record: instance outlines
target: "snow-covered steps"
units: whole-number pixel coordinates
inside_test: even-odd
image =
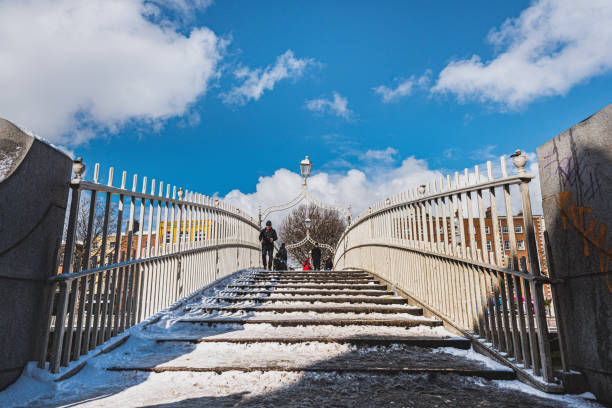
[[[359,291],[388,290],[385,285],[375,284],[371,278],[354,285],[345,280],[336,283],[317,272],[316,281],[288,283],[288,275],[278,274],[272,283],[245,284],[237,282],[260,277],[268,272],[252,269],[232,277],[193,296],[186,303],[165,311],[147,323],[131,327],[129,340],[114,350],[90,359],[81,371],[58,384],[51,379],[46,389],[41,392],[38,380],[48,373],[31,366],[32,375],[19,385],[33,397],[12,405],[0,402],[0,406],[34,406],[41,407],[78,406],[104,408],[109,406],[226,407],[240,406],[259,407],[282,406],[416,406],[420,407],[461,406],[505,407],[528,406],[532,408],[568,406],[576,407],[575,400],[561,401],[527,394],[528,387],[514,379],[513,371],[471,350],[471,341],[449,332],[434,319],[422,317],[423,310],[396,296],[346,295],[345,290]],[[276,289],[303,291],[308,289],[343,291],[339,294],[306,296],[281,293],[261,293],[262,288],[272,292]],[[225,303],[217,298],[233,287],[250,294],[231,298]],[[403,326],[404,321],[414,321],[414,326]],[[184,323],[185,319],[204,323]],[[219,320],[219,324],[207,324]]]
[[[488,379],[514,379],[515,375],[512,370],[497,364],[489,364],[469,358],[470,351],[453,349],[435,349],[395,344],[388,346],[364,346],[345,343],[341,344],[328,342],[286,343],[240,343],[236,344],[202,342],[195,345],[189,344],[164,343],[156,346],[156,352],[165,349],[163,361],[157,353],[149,354],[144,349],[124,363],[107,368],[112,371],[143,371],[160,373],[170,371],[215,372],[219,373],[231,371],[280,371],[356,373],[386,374],[391,375],[400,373],[421,374],[425,373],[477,377]]]
[[[407,299],[396,297],[360,297],[356,296],[352,297],[316,296],[309,296],[276,297],[239,297],[221,296],[213,298],[220,302],[230,303],[239,302],[252,302],[256,303],[283,302],[291,301],[298,302],[323,303],[355,303],[386,304],[408,304]]]
[[[348,344],[362,346],[385,346],[398,345],[414,346],[424,348],[433,348],[448,347],[467,350],[471,348],[471,342],[469,339],[452,337],[447,338],[439,337],[413,336],[368,336],[346,337],[325,337],[320,336],[316,337],[203,337],[189,338],[191,337],[177,338],[157,338],[155,342],[162,343],[168,342],[205,343],[233,343],[258,344],[269,343],[290,344],[327,343]]]
[[[421,325],[413,327],[358,325],[342,326],[323,325],[317,326],[274,326],[267,324],[230,325],[212,325],[180,324],[174,320],[170,329],[162,321],[159,325],[151,326],[146,331],[149,338],[153,340],[161,338],[173,338],[177,339],[192,338],[201,338],[214,339],[218,338],[229,339],[260,338],[264,341],[269,338],[288,338],[305,339],[313,337],[338,338],[395,337],[420,337],[445,339],[454,338],[464,338],[455,336],[441,326],[427,326]]]
[[[201,307],[197,309],[209,313],[227,313],[246,312],[244,313],[257,312],[292,313],[299,312],[322,313],[386,313],[390,314],[395,313],[406,313],[418,316],[422,315],[422,309],[414,307],[404,306],[374,306],[370,305],[364,306],[312,306],[305,305],[301,306],[248,306],[234,307],[230,306],[214,307]]]
[[[268,324],[274,327],[279,326],[317,326],[321,325],[342,326],[360,326],[364,325],[375,326],[387,326],[412,327],[424,325],[427,326],[442,326],[442,322],[438,320],[397,318],[393,319],[361,318],[327,318],[323,319],[311,318],[279,318],[275,319],[255,318],[247,317],[249,318],[200,318],[180,319],[178,323],[205,324],[209,325],[234,324],[244,325],[253,324]]]
[[[373,290],[340,290],[318,289],[310,289],[306,290],[253,290],[249,291],[237,290],[229,290],[222,292],[226,294],[245,295],[255,293],[265,295],[277,294],[296,295],[320,295],[329,296],[333,295],[352,296],[358,295],[365,296],[390,296],[395,293],[391,291]]]
[[[294,276],[246,276],[237,282],[260,281],[268,281],[300,282],[314,281],[315,282],[333,282],[344,283],[361,282],[359,283],[377,282],[374,278],[369,276],[355,277],[349,276],[324,276],[320,275],[316,276],[300,275]]]
[[[342,279],[304,278],[300,279],[300,278],[281,279],[276,280],[265,278],[248,278],[250,279],[241,280],[236,283],[247,283],[254,284],[252,283],[271,285],[276,283],[295,284],[368,284],[370,283],[375,284],[380,284],[379,281],[371,279]]]
[[[317,278],[330,279],[334,278],[347,279],[362,279],[371,278],[368,274],[364,273],[342,274],[322,272],[318,273],[300,272],[295,273],[262,273],[258,274],[246,275],[245,277],[249,276],[254,277],[278,278],[279,277],[291,279],[294,278]]]
[[[409,367],[360,367],[352,366],[338,367],[337,365],[329,366],[301,367],[285,367],[273,365],[261,366],[251,366],[247,367],[238,365],[234,366],[200,367],[184,366],[153,367],[145,366],[109,367],[108,371],[137,371],[161,373],[166,372],[213,372],[219,374],[227,372],[268,372],[272,371],[289,372],[305,372],[328,373],[344,374],[351,373],[384,375],[395,374],[428,374],[432,375],[447,374],[452,374],[460,376],[475,377],[479,377],[489,380],[512,380],[517,377],[513,370],[464,369],[460,368],[436,367],[421,367],[417,368]]]
[[[370,290],[386,290],[388,286],[379,284],[301,284],[239,284],[237,285],[228,285],[227,288],[252,289],[268,289],[272,288],[285,289],[323,289],[344,290],[342,289],[351,290],[363,289]]]

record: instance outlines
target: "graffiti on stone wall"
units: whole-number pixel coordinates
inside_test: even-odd
[[[566,190],[559,193],[559,205],[562,217],[562,225],[565,232],[571,225],[575,230],[583,239],[583,250],[584,256],[588,257],[594,254],[599,254],[600,273],[604,274],[608,290],[612,293],[612,284],[610,281],[609,272],[610,260],[612,257],[612,245],[606,250],[607,226],[605,223],[598,220],[592,212],[592,208],[574,204],[571,192]]]
[[[575,147],[571,147],[570,153],[564,156],[560,157],[556,150],[551,151],[542,155],[542,162],[540,166],[542,170],[543,181],[546,181],[553,177],[558,178],[562,190],[572,190],[576,191],[578,195],[577,199],[581,202],[598,198],[600,198],[602,192],[600,174],[597,168],[592,165],[597,160],[591,160],[590,156],[591,152],[578,152]]]

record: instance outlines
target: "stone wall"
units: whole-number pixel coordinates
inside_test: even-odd
[[[574,126],[537,149],[545,220],[550,242],[550,276],[562,279],[563,283],[557,286],[559,302],[557,309],[565,335],[570,367],[584,373],[591,389],[602,401],[612,403],[612,171],[612,104]]]
[[[41,302],[46,280],[53,273],[55,258],[60,243],[68,195],[72,161],[68,156],[49,145],[25,133],[8,121],[0,118],[0,339],[0,390],[17,379],[27,362],[36,359],[36,341],[40,336],[42,307]]]

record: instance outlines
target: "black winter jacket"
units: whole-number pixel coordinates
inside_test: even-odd
[[[321,249],[317,247],[313,247],[311,251],[311,254],[313,261],[316,260],[320,260],[321,258]]]
[[[282,247],[281,245],[281,247],[278,251],[278,255],[282,260],[287,261],[288,256],[286,247]]]
[[[260,233],[259,238],[261,242],[263,239],[262,246],[263,247],[270,249],[268,248],[273,248],[274,246],[273,240],[274,242],[278,239],[276,231],[272,228],[271,227],[269,231],[265,228],[263,228]]]

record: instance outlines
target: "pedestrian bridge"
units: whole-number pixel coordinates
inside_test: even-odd
[[[218,199],[152,179],[93,165],[86,179],[83,161],[70,162],[65,156],[5,123],[5,132],[29,154],[17,153],[0,182],[0,206],[8,217],[26,220],[1,239],[0,256],[14,250],[11,259],[34,266],[37,273],[23,280],[23,294],[14,297],[21,304],[20,322],[10,322],[22,343],[4,337],[4,350],[14,350],[9,369],[4,371],[4,385],[14,381],[29,360],[28,372],[47,372],[51,379],[87,387],[84,379],[93,374],[91,389],[76,396],[73,391],[38,401],[40,405],[81,402],[88,404],[186,406],[282,405],[288,401],[302,401],[301,405],[378,405],[391,402],[414,406],[471,405],[509,401],[547,407],[562,403],[499,387],[490,380],[518,380],[549,393],[564,393],[564,350],[557,334],[559,326],[550,317],[544,295],[551,281],[543,274],[529,192],[530,175],[525,170],[526,158],[517,150],[509,170],[504,159],[484,169],[475,168],[445,179],[426,181],[372,205],[350,221],[335,249],[334,271],[295,271],[273,272],[257,269],[261,261],[258,237],[261,221]],[[6,200],[7,193],[18,194],[29,204]]]

